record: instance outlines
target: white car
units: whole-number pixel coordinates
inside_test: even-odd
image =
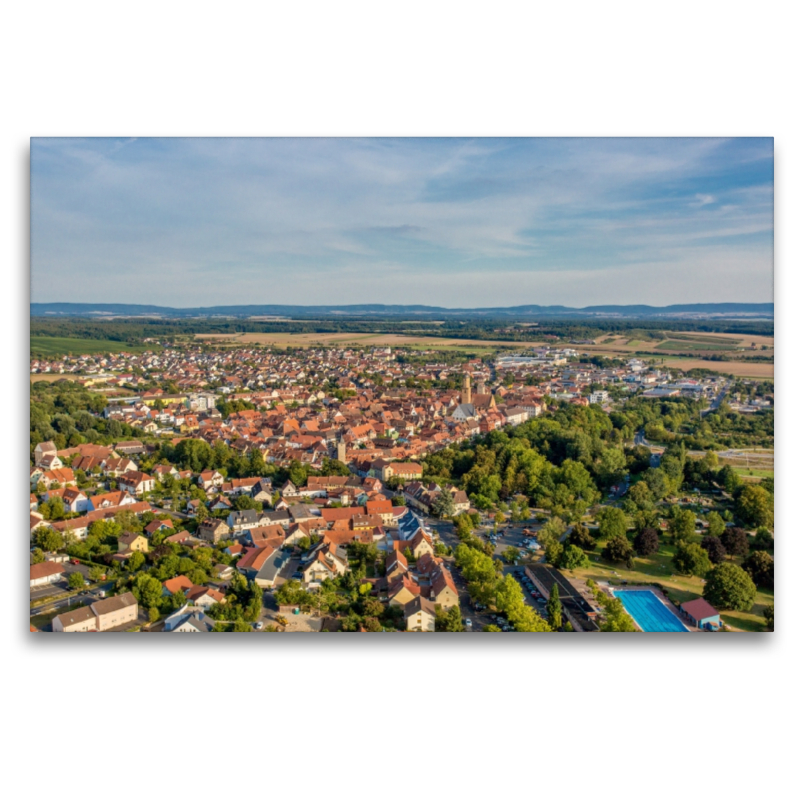
[[[467,628],[471,628],[472,627],[472,623],[471,619],[467,618],[465,621],[465,624]]]
[[[265,624],[261,621],[257,621],[254,625],[255,630],[262,630]]]

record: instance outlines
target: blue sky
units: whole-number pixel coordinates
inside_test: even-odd
[[[773,141],[764,139],[33,139],[31,143],[32,301],[123,302],[187,306],[257,303],[419,303],[452,307],[501,306],[533,303],[578,306],[609,303],[768,302],[773,300]]]

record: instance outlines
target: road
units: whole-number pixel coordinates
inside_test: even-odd
[[[451,559],[447,559],[457,588],[463,617],[472,621],[473,625],[465,630],[476,633],[488,624],[498,624],[502,627],[504,620],[498,623],[491,612],[484,611],[478,612],[474,610],[467,588],[465,580]],[[522,551],[529,540],[522,533],[524,528],[535,530],[541,526],[531,521],[516,523],[501,527],[494,552],[494,558],[501,558],[505,550],[512,546]],[[454,549],[458,546],[459,542],[452,522],[421,516],[427,526],[436,532],[443,543]],[[523,587],[525,602],[539,614],[543,614],[543,606]],[[484,525],[474,531],[482,540],[488,540],[487,534],[494,526]],[[513,573],[515,578],[519,579],[517,572],[521,567],[504,563],[503,574]],[[533,556],[538,559],[539,555]]]

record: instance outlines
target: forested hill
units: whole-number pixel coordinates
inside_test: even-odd
[[[559,318],[690,319],[724,318],[759,319],[774,317],[774,303],[715,303],[674,305],[659,307],[644,305],[610,305],[575,308],[559,306],[524,305],[512,307],[482,308],[448,308],[420,305],[393,305],[371,304],[334,306],[268,305],[248,305],[178,308],[162,306],[113,303],[30,303],[31,317],[150,317],[175,318],[224,316],[229,317],[275,316],[296,318],[357,316],[362,317],[418,317]]]

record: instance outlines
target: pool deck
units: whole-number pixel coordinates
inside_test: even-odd
[[[608,595],[615,597],[614,591],[648,591],[654,594],[673,614],[689,632],[701,632],[698,628],[691,625],[681,614],[674,604],[664,595],[662,591],[654,587],[645,585],[634,585],[612,586],[607,583],[598,583],[598,586]],[[634,623],[639,630],[643,632],[637,621],[631,616]]]

